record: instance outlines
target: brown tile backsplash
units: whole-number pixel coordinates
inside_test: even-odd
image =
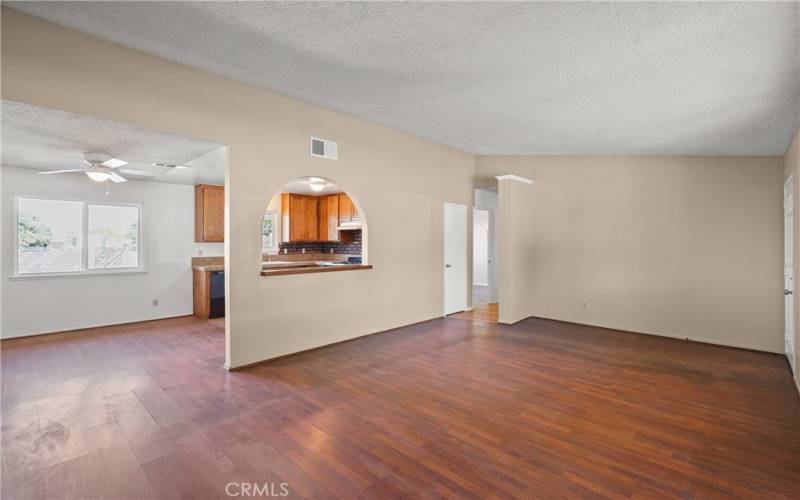
[[[362,241],[361,230],[356,231],[349,231],[349,240],[338,242],[311,242],[283,243],[279,243],[280,253],[284,255],[284,249],[287,254],[295,254],[302,253],[304,248],[306,254],[315,253],[330,254],[331,252],[335,254],[362,255]]]

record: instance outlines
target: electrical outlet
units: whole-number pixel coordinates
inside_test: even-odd
[[[159,306],[159,300],[157,299],[153,299],[152,304],[155,307]]]

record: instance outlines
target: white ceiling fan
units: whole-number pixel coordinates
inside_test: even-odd
[[[110,181],[117,183],[125,182],[127,179],[119,174],[126,174],[142,176],[155,177],[152,173],[139,170],[125,169],[119,168],[128,165],[126,161],[113,157],[105,153],[97,152],[85,152],[83,155],[86,166],[82,168],[51,171],[42,171],[38,173],[44,175],[79,172],[84,173],[93,181],[98,182]]]

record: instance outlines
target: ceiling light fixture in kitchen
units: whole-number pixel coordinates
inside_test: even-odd
[[[317,192],[322,191],[325,187],[325,180],[321,178],[315,177],[309,177],[308,184],[311,190]]]

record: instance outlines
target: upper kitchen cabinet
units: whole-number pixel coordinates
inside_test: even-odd
[[[195,186],[195,242],[220,242],[224,241],[224,186],[201,184]]]
[[[318,201],[319,207],[318,229],[319,241],[339,241],[339,233],[338,229],[339,223],[339,194],[332,194],[334,195],[321,196]]]
[[[307,195],[290,193],[283,193],[281,196],[281,228],[282,236],[281,241],[286,242],[302,242],[319,241],[319,228],[318,219],[319,197]]]
[[[339,225],[356,225],[360,223],[360,217],[357,208],[349,196],[343,192],[338,195],[339,201]]]

